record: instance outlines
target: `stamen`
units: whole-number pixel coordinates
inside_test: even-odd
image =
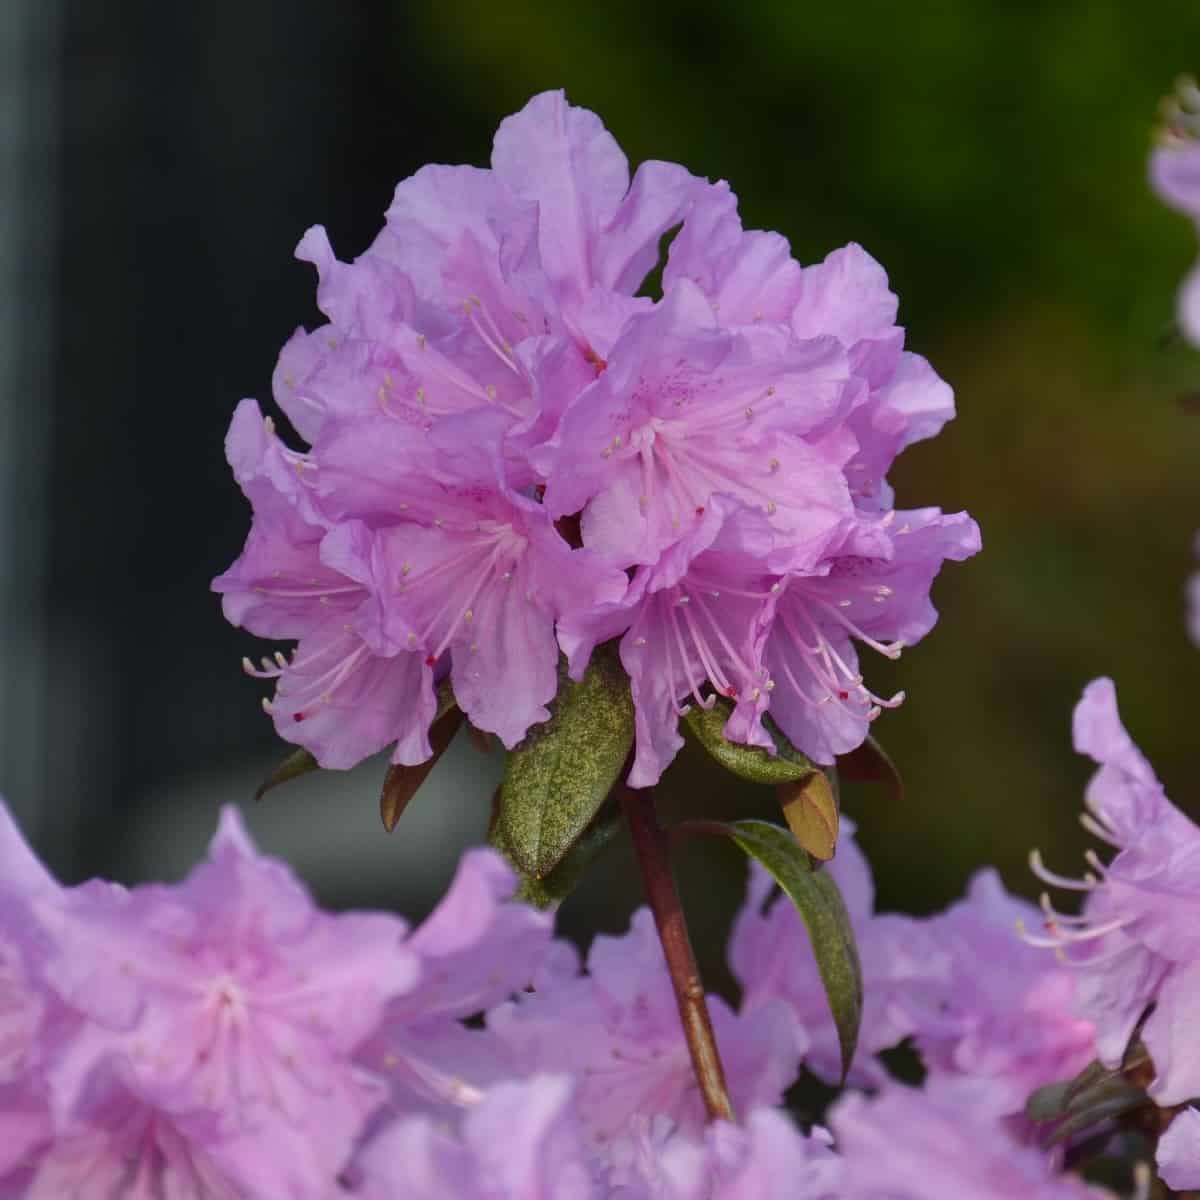
[[[1047,920],[1047,928],[1051,929],[1064,926],[1082,926],[1087,924],[1088,918],[1082,915],[1071,916],[1059,913],[1053,907],[1048,893],[1042,892],[1039,898],[1039,905]]]
[[[1023,921],[1018,920],[1017,924],[1019,933],[1026,944],[1040,948],[1054,949],[1096,940],[1123,929],[1133,921],[1135,917],[1120,917],[1100,925],[1081,929],[1057,930],[1058,937],[1042,938],[1028,934]]]
[[[1080,814],[1080,822],[1084,829],[1099,839],[1118,849],[1123,849],[1121,842],[1098,820],[1090,812],[1084,812]]]
[[[1029,853],[1029,867],[1036,877],[1052,886],[1067,890],[1082,891],[1091,891],[1095,887],[1094,883],[1069,878],[1050,871],[1045,865],[1039,850],[1035,848]]]

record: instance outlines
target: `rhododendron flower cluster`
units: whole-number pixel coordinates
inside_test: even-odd
[[[322,228],[306,233],[297,254],[317,267],[324,325],[287,342],[274,377],[274,399],[309,448],[292,450],[252,400],[239,406],[227,439],[228,460],[255,513],[244,553],[214,584],[230,620],[265,638],[297,641],[297,649],[246,669],[277,681],[267,707],[281,736],[310,749],[323,766],[346,767],[388,746],[397,765],[428,759],[437,683],[447,676],[468,720],[512,748],[551,712],[560,647],[578,679],[597,643],[618,638],[638,714],[632,786],[652,785],[679,748],[678,717],[690,705],[734,700],[726,737],[775,751],[761,721],[768,710],[795,745],[823,764],[860,744],[881,708],[901,701],[873,694],[859,672],[857,646],[894,657],[934,625],[928,590],[943,561],[975,554],[979,531],[967,515],[895,508],[886,473],[905,446],[934,435],[953,414],[952,393],[922,358],[906,351],[883,269],[855,244],[802,268],[779,235],[742,229],[733,193],[670,163],[646,162],[631,177],[623,153],[595,115],[546,92],[499,126],[490,168],[430,166],[399,184],[377,240],[351,264],[337,261]],[[643,291],[665,235],[673,232],[657,296]]]
[[[662,955],[644,909],[625,935],[597,937],[583,970],[573,946],[554,937],[551,916],[508,900],[516,879],[491,850],[468,851],[444,899],[415,931],[387,913],[324,914],[283,864],[258,854],[233,809],[226,809],[206,858],[178,885],[60,887],[35,860],[6,814],[0,824],[0,941],[4,965],[0,1033],[0,1197],[201,1200],[512,1198],[659,1200],[810,1200],[1013,1195],[1016,1187],[1048,1198],[1093,1195],[1011,1120],[1017,1090],[1073,1070],[1092,1054],[1091,1028],[1071,987],[1079,976],[1023,943],[1009,917],[1019,906],[985,875],[964,903],[928,920],[870,915],[870,872],[850,841],[842,874],[855,878],[869,979],[888,976],[873,955],[899,960],[868,1019],[864,1045],[881,1049],[913,1036],[930,1075],[921,1091],[893,1082],[879,1061],[855,1074],[879,1092],[874,1100],[850,1090],[829,1111],[830,1128],[800,1129],[780,1105],[803,1065],[825,1074],[829,1058],[820,984],[799,969],[808,942],[779,904],[763,915],[764,887],[753,878],[730,953],[747,986],[738,1008],[712,1001],[741,1125],[705,1125]],[[1186,1172],[1199,1165],[1187,1114],[1164,1147]],[[962,983],[994,952],[999,980]],[[782,967],[770,973],[757,945],[769,938]]]

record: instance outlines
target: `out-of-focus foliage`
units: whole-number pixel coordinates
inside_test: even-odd
[[[857,239],[887,266],[914,349],[927,354],[957,390],[960,419],[934,444],[909,451],[895,476],[901,503],[967,507],[983,526],[984,554],[962,567],[950,566],[935,591],[944,622],[895,669],[881,660],[867,665],[881,692],[902,680],[910,701],[875,728],[907,779],[908,802],[899,810],[882,790],[849,784],[845,798],[878,871],[883,903],[922,908],[943,902],[980,861],[996,861],[1013,887],[1032,889],[1023,861],[1030,844],[1072,862],[1083,845],[1074,820],[1086,767],[1069,752],[1069,712],[1084,682],[1102,672],[1118,678],[1129,723],[1175,795],[1195,808],[1200,757],[1193,718],[1200,654],[1184,640],[1182,592],[1192,531],[1200,522],[1200,419],[1183,413],[1177,398],[1200,387],[1200,354],[1160,344],[1170,320],[1173,292],[1193,253],[1191,230],[1149,196],[1144,171],[1158,100],[1179,72],[1200,69],[1200,7],[1096,0],[1041,4],[943,0],[932,5],[751,3],[738,5],[633,4],[569,5],[517,0],[501,9],[480,2],[431,7],[423,18],[437,78],[476,119],[482,159],[491,120],[545,86],[565,86],[572,100],[597,109],[634,160],[660,156],[732,182],[748,225],[782,230],[805,262]],[[676,769],[680,802],[720,811],[732,782],[705,769],[698,756]],[[750,789],[738,795],[747,812],[765,801]]]

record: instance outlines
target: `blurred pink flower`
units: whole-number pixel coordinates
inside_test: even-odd
[[[1050,873],[1035,854],[1032,865],[1040,878],[1054,886],[1077,891],[1086,896],[1081,916],[1060,915],[1045,901],[1044,935],[1025,937],[1029,943],[1054,949],[1078,978],[1077,1006],[1081,1014],[1095,1023],[1099,1058],[1111,1068],[1119,1065],[1136,1028],[1152,1004],[1140,1032],[1157,1070],[1148,1092],[1161,1106],[1181,1103],[1200,1093],[1200,1059],[1192,1033],[1191,1016],[1200,990],[1200,829],[1170,803],[1153,771],[1120,723],[1113,681],[1099,678],[1088,685],[1074,713],[1074,747],[1101,765],[1087,787],[1084,826],[1118,852],[1106,866],[1092,850],[1088,852],[1089,874],[1077,881]]]

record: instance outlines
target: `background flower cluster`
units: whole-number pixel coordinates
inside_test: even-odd
[[[1082,916],[1052,915],[1009,895],[993,871],[980,871],[963,900],[925,919],[874,911],[870,871],[849,830],[833,864],[860,941],[869,1007],[848,1088],[819,1125],[801,1129],[783,1103],[802,1070],[836,1084],[837,1044],[800,919],[756,867],[727,949],[743,995],[737,1007],[710,1001],[741,1126],[707,1126],[650,913],[640,909],[626,934],[597,937],[585,960],[554,934],[552,917],[509,900],[515,878],[491,850],[468,851],[443,901],[415,930],[384,912],[323,913],[285,865],[257,853],[233,809],[226,809],[206,858],[178,885],[60,887],[35,859],[6,814],[0,829],[0,1053],[0,1196],[108,1200],[112,1197],[427,1200],[447,1195],[496,1200],[609,1198],[663,1200],[1012,1198],[1102,1195],[1062,1169],[1062,1157],[1021,1114],[1031,1090],[1072,1076],[1096,1056],[1118,1062],[1147,1003],[1158,1004],[1143,1032],[1158,1071],[1150,1092],[1176,1115],[1158,1150],[1163,1177],[1180,1188],[1200,1180],[1200,1115],[1180,1104],[1194,1093],[1195,1060],[1182,1011],[1194,1000],[1195,938],[1187,917],[1199,891],[1186,871],[1200,832],[1171,807],[1118,721],[1110,682],[1091,684],[1075,715],[1076,746],[1102,763],[1087,792],[1088,811],[1124,847],[1089,883]],[[903,1043],[917,1049],[922,1083],[901,1083],[885,1067],[886,1052]]]

